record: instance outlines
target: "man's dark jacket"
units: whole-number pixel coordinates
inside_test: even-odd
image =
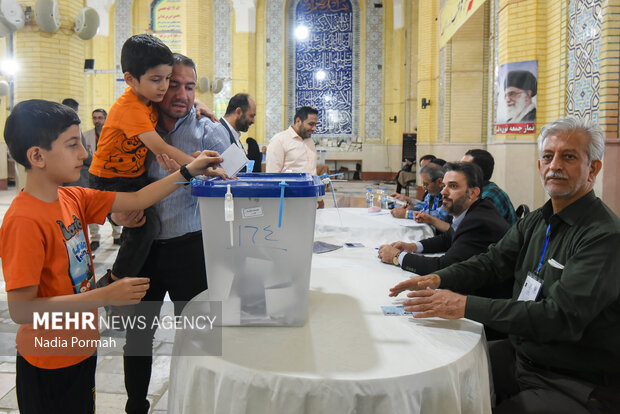
[[[454,263],[463,261],[475,255],[486,252],[489,245],[498,242],[504,235],[510,227],[489,199],[475,201],[470,207],[456,231],[452,228],[436,236],[420,241],[424,248],[423,253],[446,253],[438,257],[428,257],[413,253],[405,254],[401,268],[421,275],[431,273],[444,268]]]

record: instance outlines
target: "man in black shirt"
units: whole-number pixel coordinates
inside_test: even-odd
[[[592,192],[593,184],[602,167],[605,139],[603,132],[595,122],[566,117],[544,126],[538,139],[539,159],[538,163],[542,184],[551,199],[541,208],[531,213],[511,228],[501,241],[482,254],[429,275],[402,282],[391,289],[391,297],[405,290],[412,290],[404,304],[406,311],[418,312],[415,317],[469,318],[511,336],[509,340],[488,343],[497,405],[493,413],[615,413],[620,405],[620,262],[620,219]],[[456,294],[512,277],[514,281],[512,299],[494,299]]]

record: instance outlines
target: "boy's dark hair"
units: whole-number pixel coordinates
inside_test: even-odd
[[[35,146],[50,150],[54,141],[71,126],[80,124],[80,120],[76,111],[65,105],[43,100],[34,99],[21,102],[14,107],[5,124],[4,137],[10,153],[14,160],[28,169],[32,167],[27,158],[28,149]]]
[[[490,153],[485,150],[481,149],[471,149],[464,154],[469,155],[473,158],[473,162],[479,166],[482,170],[484,183],[490,180],[494,170],[494,158]]]
[[[445,164],[444,168],[446,172],[451,171],[460,172],[464,174],[466,178],[468,189],[472,188],[477,187],[482,191],[483,179],[483,175],[482,170],[477,164],[469,162],[451,162]]]
[[[172,53],[168,47],[161,40],[154,36],[146,34],[139,34],[133,36],[126,40],[122,47],[121,56],[121,66],[123,72],[128,72],[139,81],[141,77],[148,70],[162,64],[172,66],[174,62]]]
[[[302,106],[295,113],[293,122],[295,123],[298,118],[300,119],[302,123],[307,119],[310,114],[313,114],[318,116],[318,110],[308,106]]]
[[[91,114],[91,117],[94,113],[98,113],[97,112],[103,113],[104,117],[108,118],[107,117],[107,113],[104,109],[100,108],[96,108],[98,109],[93,110]]]
[[[241,108],[243,115],[247,112],[250,107],[249,97],[250,98],[249,94],[245,93],[238,93],[232,97],[229,101],[225,114],[225,116],[233,113],[237,108]]]
[[[178,53],[173,53],[173,64],[175,65],[179,64],[192,68],[197,78],[196,63],[190,58],[182,54]]]
[[[62,100],[62,104],[67,106],[71,108],[75,111],[77,112],[79,108],[79,103],[74,99],[70,98],[66,98]]]

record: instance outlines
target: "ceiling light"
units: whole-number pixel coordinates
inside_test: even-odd
[[[304,40],[308,38],[309,36],[309,31],[307,27],[303,25],[301,25],[296,27],[294,33],[295,33],[295,37],[299,40]]]

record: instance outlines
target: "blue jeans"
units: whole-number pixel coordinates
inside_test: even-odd
[[[143,212],[146,218],[146,222],[143,226],[135,228],[123,227],[121,238],[121,244],[116,259],[112,268],[112,273],[119,278],[137,276],[145,263],[154,239],[159,234],[161,226],[159,219],[154,208],[150,207]],[[105,191],[128,192],[133,192],[137,191],[151,183],[153,181],[145,174],[135,178],[120,177],[110,178],[104,178],[89,174],[89,184],[91,188]]]

